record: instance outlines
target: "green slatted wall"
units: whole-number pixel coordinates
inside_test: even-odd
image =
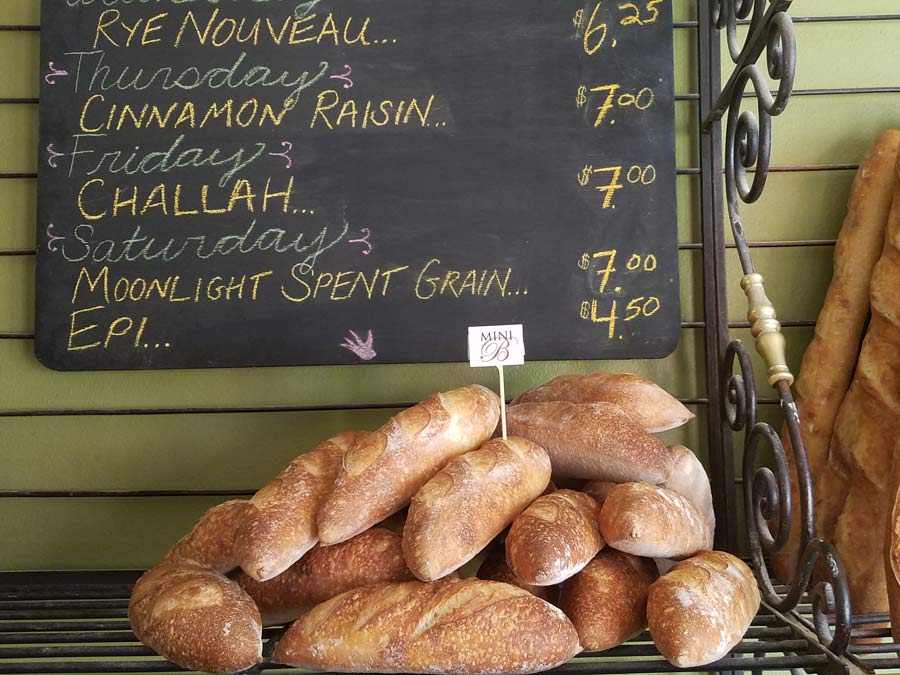
[[[493,374],[459,365],[379,366],[62,374],[44,369],[32,356],[33,272],[35,237],[35,180],[0,177],[0,384],[0,491],[245,490],[257,487],[301,450],[341,429],[377,427],[391,411],[364,406],[418,400],[431,392],[477,381],[490,385]],[[900,93],[798,96],[776,124],[773,166],[817,165],[825,171],[773,173],[763,202],[744,211],[751,241],[833,240],[842,219],[852,171],[832,166],[856,163],[873,137],[886,125],[900,126]],[[0,569],[133,568],[152,564],[204,509],[222,498],[193,496],[44,498],[0,497]],[[798,23],[800,57],[797,90],[900,85],[900,20]],[[661,361],[535,363],[508,374],[508,388],[513,393],[562,373],[604,368],[633,371],[654,379],[676,395],[689,400],[699,419],[692,427],[667,433],[667,440],[683,442],[705,457],[706,402],[702,327],[685,327],[676,353]],[[814,321],[830,275],[832,245],[754,249],[754,256],[783,321]],[[678,178],[682,321],[702,322],[701,254],[700,238],[698,178],[687,174]],[[29,103],[0,103],[0,173],[31,173],[37,169],[37,106]],[[37,97],[39,33],[0,30],[0,99]],[[794,16],[897,13],[898,0],[795,0]],[[696,27],[676,28],[676,93],[696,93]],[[697,167],[697,105],[689,100],[677,102],[677,167]],[[39,24],[39,0],[0,0],[0,26]],[[741,321],[744,308],[736,257],[728,252],[730,320]],[[356,412],[274,412],[242,410],[285,406],[341,404],[362,405]],[[796,367],[813,328],[787,328],[790,364]],[[695,0],[674,0],[676,22],[695,19]],[[146,410],[196,408],[226,412],[150,415]],[[97,411],[127,411],[125,415],[97,415]],[[773,406],[764,406],[763,417],[772,417]],[[747,340],[747,331],[737,328],[733,332]],[[50,411],[41,417],[21,413]]]

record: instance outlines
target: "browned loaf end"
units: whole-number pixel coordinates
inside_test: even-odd
[[[659,484],[670,477],[674,464],[672,454],[663,443],[645,431],[628,412],[611,403],[540,402],[520,404],[509,408],[507,418],[509,433],[527,438],[544,448],[550,454],[554,478],[574,478],[617,482],[642,481]]]
[[[659,576],[656,565],[652,560],[635,556],[607,547],[600,552],[584,569],[568,580],[561,587],[559,605],[576,627],[581,643],[585,650],[594,651],[608,650],[636,636],[647,627],[646,614],[648,593],[651,585]]]
[[[553,604],[557,604],[558,586],[538,586],[526,583],[517,577],[507,563],[505,548],[501,546],[491,551],[485,558],[479,568],[476,575],[480,579],[507,583],[527,591],[544,600]]]
[[[703,515],[709,531],[709,542],[713,541],[715,530],[715,516],[709,478],[701,462],[692,451],[681,445],[672,445],[670,449],[676,462],[670,479],[661,485],[691,500]]]
[[[453,459],[416,493],[410,506],[403,534],[403,550],[408,566],[420,580],[429,581],[441,578],[462,566],[478,554],[533,501],[544,491],[550,480],[551,469],[549,457],[543,449],[526,439],[511,436],[507,440],[497,439],[489,440],[478,449]]]
[[[378,583],[408,581],[413,578],[403,559],[400,535],[382,528],[374,528],[337,545],[326,547],[318,546],[281,574],[267,582],[259,582],[242,573],[235,580],[253,600],[260,611],[264,626],[291,622],[313,606],[349,590]]]
[[[475,579],[461,580],[446,579],[435,583],[414,582],[374,586],[348,592],[319,605],[292,626],[280,641],[273,657],[274,662],[300,667],[339,672],[420,673],[471,675],[483,673],[532,673],[552,668],[577,654],[581,649],[575,629],[561,611],[524,590],[506,584]]]
[[[533,389],[524,392],[513,400],[513,404],[558,401],[567,401],[573,403],[612,403],[630,412],[640,426],[648,432],[665,431],[682,425],[694,418],[694,414],[679,401],[650,380],[628,373],[597,372],[584,375],[563,375]]]
[[[378,430],[369,434],[345,454],[343,465],[332,492],[321,507],[318,516],[318,531],[321,542],[326,545],[336,544],[358,534],[405,507],[417,491],[452,458],[477,448],[492,435],[500,415],[500,405],[498,396],[483,386],[474,385],[431,396],[421,403],[397,414]]]
[[[598,528],[599,508],[593,498],[585,494],[570,490],[560,490],[536,499],[513,523],[506,539],[506,558],[515,575],[527,584],[545,586],[557,584],[572,576],[589,563],[605,544]]]
[[[701,550],[712,546],[712,538],[704,516],[691,500],[669,489],[644,483],[623,483],[609,493],[600,513],[600,531],[609,546],[625,552],[644,557],[680,559],[690,556]]]
[[[261,620],[259,612],[250,597],[234,582],[214,571],[187,560],[172,560],[162,562],[144,574],[134,586],[129,606],[129,620],[138,639],[162,656],[184,668],[215,673],[236,673],[256,665],[262,658]]]
[[[246,515],[249,502],[245,500],[231,500],[209,509],[188,534],[181,538],[165,556],[164,560],[189,560],[222,573],[226,573],[238,567],[239,561],[234,549],[234,540],[235,532]]]
[[[653,640],[662,655],[673,665],[683,668],[699,667],[722,658],[741,640],[759,608],[760,598],[755,578],[747,565],[731,554],[713,551],[706,551],[679,563],[650,587],[647,608],[648,623]]]

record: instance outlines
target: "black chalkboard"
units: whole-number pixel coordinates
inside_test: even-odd
[[[466,326],[523,323],[529,360],[662,357],[674,350],[679,334],[671,3],[667,0],[552,2],[535,0],[42,0],[36,356],[51,369],[69,370],[464,361]]]

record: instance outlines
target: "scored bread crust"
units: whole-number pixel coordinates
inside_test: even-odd
[[[712,537],[703,514],[691,500],[669,489],[644,483],[623,483],[610,491],[600,512],[600,530],[608,545],[625,552],[644,557],[678,559],[690,556],[701,550],[712,546]]]
[[[671,663],[682,668],[698,667],[715,661],[723,657],[741,640],[759,608],[760,598],[755,578],[747,565],[731,554],[715,551],[704,551],[693,557],[679,563],[650,587],[647,606],[648,623],[653,640],[662,655]]]
[[[477,448],[493,434],[500,416],[500,402],[496,394],[479,385],[471,385],[429,397],[419,404],[397,414],[378,430],[368,435],[345,454],[343,464],[332,492],[321,507],[318,517],[319,539],[327,545],[339,543],[369,528],[405,507],[420,488],[452,458]]]
[[[403,552],[411,571],[421,580],[430,581],[441,578],[462,566],[478,554],[533,501],[545,490],[550,481],[551,467],[549,456],[542,448],[526,439],[511,436],[505,440],[500,438],[487,441],[478,449],[455,458],[425,484],[412,499],[403,533]]]
[[[594,498],[582,493],[565,489],[537,498],[513,523],[505,542],[507,561],[516,576],[528,584],[543,586],[557,584],[572,576],[589,563],[605,544],[598,527],[599,508]]]
[[[189,560],[219,572],[226,573],[238,567],[239,561],[234,549],[234,541],[235,531],[240,525],[247,512],[248,500],[230,500],[209,509],[204,514],[190,532],[181,538],[164,556],[164,560]]]
[[[401,536],[383,528],[374,528],[337,545],[325,547],[317,546],[283,573],[268,581],[260,582],[243,573],[234,579],[254,601],[261,613],[263,626],[290,622],[315,605],[351,589],[380,583],[406,581],[413,578],[404,561],[401,548]]]
[[[292,625],[274,650],[273,661],[291,666],[338,672],[425,673],[469,675],[480,673],[533,673],[554,667],[580,652],[577,634],[571,623],[560,610],[523,590],[507,584],[475,579],[460,580],[446,579],[431,583],[413,582],[375,586],[349,591],[318,606]]]
[[[512,404],[557,401],[566,401],[574,403],[588,403],[603,402],[615,404],[630,412],[644,430],[654,433],[671,429],[682,425],[694,418],[694,414],[679,401],[652,381],[630,373],[595,372],[590,374],[562,375],[542,385],[524,392],[514,399]]]
[[[237,584],[221,574],[191,561],[174,559],[160,563],[146,572],[135,584],[129,605],[128,615],[133,631],[139,640],[165,658],[187,669],[216,673],[236,673],[256,665],[262,658],[262,630],[259,612],[251,599]]]
[[[235,553],[242,570],[257,581],[266,581],[282,573],[314,546],[318,540],[316,519],[318,511],[333,486],[341,467],[344,454],[357,442],[365,436],[365,432],[350,431],[342,433],[319,444],[310,451],[299,456],[253,496],[235,536]]]
[[[629,412],[612,403],[573,403],[562,401],[525,403],[509,407],[507,414],[508,433],[527,438],[544,448],[551,457],[554,478],[572,478],[618,482],[644,481],[656,484],[668,479],[674,467],[673,455],[663,443],[642,429]]]

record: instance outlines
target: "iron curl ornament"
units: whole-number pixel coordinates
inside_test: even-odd
[[[843,654],[849,645],[851,618],[848,588],[841,564],[830,544],[814,536],[812,484],[796,405],[790,388],[795,379],[786,362],[785,340],[775,309],[765,291],[764,280],[753,264],[740,211],[741,205],[757,202],[764,191],[771,163],[773,119],[785,111],[791,99],[797,64],[795,28],[788,11],[793,0],[709,0],[713,28],[724,31],[734,69],[702,127],[708,134],[714,123],[726,117],[724,136],[725,197],[734,238],[743,273],[741,285],[749,303],[747,317],[755,345],[766,366],[766,381],[777,393],[796,469],[796,481],[792,492],[791,469],[781,435],[770,424],[757,421],[757,390],[750,354],[741,340],[732,341],[725,350],[722,388],[724,417],[733,432],[743,432],[743,495],[748,538],[755,573],[765,602],[780,612],[791,612],[808,592],[813,611],[813,628],[822,644],[837,654]],[[783,550],[789,541],[792,527],[799,527],[800,558],[792,578],[774,581],[770,575],[766,558]],[[799,520],[792,522],[792,514],[799,512]],[[770,466],[758,466],[765,457]],[[764,57],[765,71],[758,63]]]

